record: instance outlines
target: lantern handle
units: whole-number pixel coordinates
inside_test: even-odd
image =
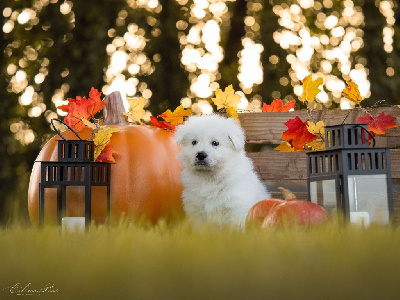
[[[372,133],[363,126],[361,124],[357,124],[353,126],[355,127],[353,128],[359,127],[365,130],[372,139],[373,143],[372,148],[374,148],[376,144],[376,142],[375,138]]]
[[[54,121],[58,121],[58,122],[63,124],[64,125],[69,129],[77,136],[79,140],[83,140],[82,139],[76,131],[64,122],[59,119],[56,118],[52,118],[50,122],[53,128],[56,132],[64,141],[69,142],[60,132],[55,126],[53,122]]]

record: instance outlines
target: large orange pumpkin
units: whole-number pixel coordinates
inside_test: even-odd
[[[183,214],[181,197],[182,187],[179,174],[181,170],[177,155],[179,149],[175,142],[172,134],[161,129],[152,127],[136,125],[104,125],[118,128],[122,131],[114,132],[109,143],[117,150],[123,154],[115,156],[116,163],[112,164],[111,171],[111,213],[112,219],[118,219],[123,216],[133,220],[143,219],[154,224],[162,218],[170,219]],[[40,175],[40,161],[57,161],[57,141],[61,137],[55,136],[43,147],[33,167],[30,180],[28,195],[28,206],[30,218],[33,224],[38,224],[38,202]],[[84,187],[67,187],[67,216],[84,216]],[[106,214],[106,187],[92,187],[92,215],[94,219],[104,218]],[[45,223],[56,223],[56,189],[45,189]],[[87,128],[78,133],[83,139],[87,139],[93,130]],[[69,130],[61,134],[67,139],[76,139],[75,135]]]

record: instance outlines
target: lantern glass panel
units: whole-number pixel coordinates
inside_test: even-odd
[[[336,211],[337,207],[336,181],[336,179],[331,179],[327,180],[314,181],[310,182],[310,200],[315,203],[321,206],[331,215]]]
[[[348,176],[350,220],[354,220],[361,218],[366,223],[375,223],[385,225],[389,224],[389,208],[388,199],[387,174],[380,174],[378,175],[356,175]]]

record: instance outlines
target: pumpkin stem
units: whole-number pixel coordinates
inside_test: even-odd
[[[282,187],[278,187],[278,188],[282,194],[284,199],[284,200],[288,201],[296,199],[296,196],[289,190]]]
[[[105,97],[106,98],[102,101],[107,101],[103,108],[103,119],[104,117],[103,125],[128,125],[128,123],[127,119],[123,114],[125,111],[122,98],[120,92],[116,91],[112,92],[112,93]]]

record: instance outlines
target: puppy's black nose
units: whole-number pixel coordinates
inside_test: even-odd
[[[207,156],[207,153],[203,151],[199,152],[196,154],[196,159],[200,160],[200,161],[204,160]]]

